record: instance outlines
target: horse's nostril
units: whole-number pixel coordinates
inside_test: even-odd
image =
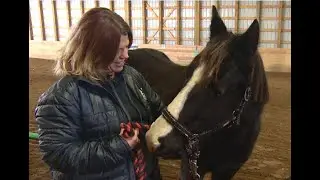
[[[152,144],[148,142],[147,145],[147,147],[150,152],[153,152],[153,148],[154,149],[152,145],[150,145]]]
[[[148,150],[151,152],[155,152],[159,146],[155,145],[152,143],[148,142],[147,145]]]

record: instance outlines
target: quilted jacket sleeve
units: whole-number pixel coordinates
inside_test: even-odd
[[[113,168],[114,168],[117,163],[122,163],[127,159],[130,154],[130,148],[126,142],[118,135],[111,137],[105,137],[98,140],[83,141],[81,137],[83,130],[81,126],[81,115],[78,103],[76,86],[67,90],[58,90],[53,93],[44,94],[39,100],[35,115],[39,128],[39,141],[40,149],[43,154],[43,160],[51,167],[63,173],[70,173],[70,172],[79,174],[86,173],[96,173],[108,171]]]

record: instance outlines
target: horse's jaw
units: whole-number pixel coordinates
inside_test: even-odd
[[[161,114],[156,120],[150,127],[146,134],[146,140],[149,151],[154,152],[160,145],[159,138],[164,137],[170,133],[172,131],[173,127],[166,121],[162,115]],[[183,108],[185,102],[187,98],[189,93],[197,83],[200,79],[202,74],[202,66],[196,69],[193,74],[191,78],[186,85],[178,94],[174,99],[168,106],[167,108],[170,113],[174,117],[178,120],[179,116],[180,113]]]

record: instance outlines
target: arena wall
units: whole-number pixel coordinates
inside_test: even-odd
[[[162,1],[156,0],[76,0],[30,0],[29,19],[30,57],[34,57],[48,59],[54,59],[57,54],[57,50],[66,38],[70,29],[79,19],[83,13],[94,7],[107,7],[121,15],[132,27],[134,38],[133,46],[140,47],[153,47],[161,50],[168,54],[175,62],[182,64],[188,64],[192,58],[205,44],[208,39],[212,5],[216,6],[220,14],[228,29],[236,33],[242,33],[247,29],[254,19],[258,19],[260,23],[261,29],[259,46],[267,71],[291,72],[291,1],[259,1],[247,0],[236,1],[226,0],[222,1],[188,0],[183,1],[171,0],[166,0]],[[177,50],[181,52],[172,54],[171,49]]]

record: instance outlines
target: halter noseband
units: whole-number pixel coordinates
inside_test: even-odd
[[[245,91],[242,99],[238,107],[233,111],[231,120],[230,118],[220,123],[212,129],[203,132],[199,134],[195,134],[190,131],[185,127],[174,117],[172,115],[168,110],[167,108],[164,109],[162,113],[163,117],[175,128],[185,137],[187,138],[188,142],[188,143],[185,147],[187,152],[189,165],[189,171],[191,175],[194,180],[199,180],[200,176],[197,170],[198,169],[197,162],[200,155],[200,150],[199,146],[200,138],[201,137],[210,133],[213,133],[225,127],[230,127],[235,124],[236,125],[240,125],[240,117],[247,102],[249,101],[252,94],[250,86],[248,86]]]

